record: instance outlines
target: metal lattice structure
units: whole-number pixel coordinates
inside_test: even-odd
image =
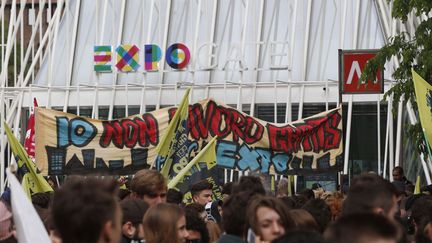
[[[247,105],[249,114],[253,116],[258,104],[271,104],[275,122],[281,114],[287,123],[293,119],[293,106],[298,107],[295,117],[302,118],[305,104],[325,104],[326,110],[338,104],[338,49],[377,49],[383,46],[389,37],[403,31],[413,34],[419,21],[413,13],[404,24],[391,18],[390,13],[391,5],[385,0],[326,0],[322,1],[306,0],[134,0],[72,0],[10,1],[2,0],[0,12],[1,28],[1,70],[0,110],[1,124],[6,121],[18,135],[27,110],[32,104],[32,98],[36,97],[40,105],[65,111],[74,109],[79,116],[84,110],[93,118],[114,118],[115,108],[122,107],[126,116],[132,110],[142,113],[154,108],[177,104],[185,87],[193,86],[192,102],[209,97],[214,97],[241,110]],[[162,54],[159,72],[120,73],[114,68],[111,73],[97,73],[93,71],[93,45],[105,45],[134,44],[142,48],[144,44],[158,44],[164,52],[171,43],[185,43],[191,51],[191,62],[186,69],[180,71],[174,70],[167,65]],[[348,103],[345,146],[345,162],[349,161],[352,103],[368,103],[377,105],[378,173],[400,163],[402,111],[407,109],[413,114],[411,108],[398,107],[397,127],[393,128],[393,117],[380,118],[380,101],[384,95],[352,95],[343,97],[343,101]],[[1,126],[0,158],[2,167],[11,161],[3,126]],[[391,75],[398,62],[394,60],[387,65],[385,91],[392,86]],[[387,119],[386,134],[381,138],[380,119]],[[380,144],[385,139],[385,150],[383,159]],[[101,108],[108,110],[106,117],[99,116]],[[277,110],[279,104],[285,104],[284,114]],[[392,110],[392,102],[388,102],[388,110]],[[4,179],[2,170],[1,177],[2,184]],[[397,136],[393,137],[394,128]]]

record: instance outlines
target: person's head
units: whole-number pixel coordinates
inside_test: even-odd
[[[398,166],[394,167],[392,173],[394,182],[395,181],[402,181],[404,177],[404,172],[402,167]]]
[[[120,200],[124,200],[129,198],[131,193],[131,191],[127,189],[124,189],[120,188],[118,192],[118,195],[117,195],[119,199]]]
[[[299,192],[298,195],[304,196],[307,200],[309,200],[315,198],[315,194],[313,190],[308,188],[305,188]]]
[[[288,196],[288,184],[289,186],[288,179],[286,178],[282,178],[279,182],[277,189],[277,197],[280,198]]]
[[[296,229],[300,229],[312,231],[316,232],[320,232],[320,228],[317,223],[313,216],[307,211],[303,209],[293,209],[289,211],[290,217],[294,220]]]
[[[120,203],[123,215],[122,222],[122,233],[125,238],[136,240],[140,240],[144,238],[144,234],[142,226],[142,221],[145,214],[149,207],[147,203],[142,200],[138,199],[125,199]]]
[[[209,234],[209,241],[211,242],[215,242],[219,239],[222,234],[222,232],[219,226],[216,222],[210,221],[209,220],[206,224],[207,229]]]
[[[295,230],[289,232],[283,236],[277,239],[272,241],[272,243],[301,243],[327,243],[319,233],[313,231],[303,230]]]
[[[312,215],[319,227],[319,232],[322,232],[321,233],[326,229],[328,225],[331,220],[331,211],[329,207],[325,202],[324,200],[320,199],[313,199],[306,202],[306,203],[302,208],[309,212]]]
[[[342,193],[338,191],[334,191],[336,192],[326,193],[322,196],[322,199],[326,202],[329,207],[331,211],[331,216],[332,220],[336,220],[339,216],[341,214],[342,208],[342,204],[344,199]]]
[[[202,180],[193,184],[191,187],[191,192],[193,201],[196,203],[203,205],[203,206],[210,202],[212,202],[212,191],[213,185],[209,182],[206,180]]]
[[[428,195],[422,195],[417,198],[412,205],[411,212],[411,216],[415,223],[418,232],[424,230],[418,228],[423,228],[430,222],[432,222],[432,196]]]
[[[170,242],[175,243],[183,243],[188,235],[186,228],[186,221],[184,211],[178,206],[173,204],[164,203],[158,204],[150,208],[145,215],[143,220],[143,224],[145,239],[145,243],[166,243]]]
[[[373,213],[359,213],[357,214],[352,214],[341,217],[325,231],[324,238],[330,242],[335,243],[344,243],[348,242],[353,243],[397,243],[401,237],[401,231],[398,225],[392,220],[384,216]]]
[[[222,217],[222,227],[226,234],[235,235],[243,238],[246,234],[247,213],[246,215],[249,200],[253,197],[253,192],[247,191],[243,191],[245,192],[240,192],[232,195],[225,201],[222,207],[223,214]]]
[[[197,203],[191,203],[185,206],[186,211],[187,210],[192,210],[196,212],[201,217],[199,218],[203,219],[206,223],[208,218],[207,216],[207,213],[205,209],[205,206],[202,205]]]
[[[234,182],[229,182],[225,183],[222,187],[222,192],[221,190],[222,196],[224,199],[231,195],[233,186],[234,184]]]
[[[170,188],[167,192],[166,202],[168,203],[172,203],[178,205],[182,204],[183,199],[183,195],[180,191]]]
[[[194,241],[202,243],[208,243],[209,241],[209,233],[205,222],[195,210],[187,209],[185,209],[186,223],[186,228],[188,232],[188,236],[186,238],[187,242],[194,242]]]
[[[157,204],[166,202],[167,186],[166,180],[163,175],[159,172],[154,170],[149,170],[145,169],[137,172],[131,182],[130,186],[131,194],[131,198],[143,199],[149,206],[153,206]]]
[[[221,222],[221,218],[223,201],[221,200],[217,200],[210,203],[206,204],[205,208],[207,215],[208,219],[217,223],[219,223]]]
[[[295,227],[294,221],[291,217],[288,212],[289,210],[284,203],[276,198],[265,196],[258,196],[254,198],[249,204],[247,213],[248,217],[248,224],[253,231],[259,236],[261,240],[266,241],[270,241],[275,239],[283,235],[290,229]]]
[[[249,191],[253,193],[255,195],[265,195],[266,193],[264,187],[260,178],[255,176],[242,176],[237,184],[234,185],[232,189],[232,194],[234,194],[245,191]]]
[[[52,213],[53,219],[56,229],[64,243],[87,242],[119,242],[121,234],[121,225],[122,213],[116,198],[117,183],[113,180],[104,180],[91,177],[73,177],[68,179],[60,189],[58,189],[54,195],[52,206]]]
[[[294,203],[293,208],[297,208],[298,209],[302,207],[308,200],[305,196],[301,195],[294,195],[290,198],[292,199]]]
[[[48,209],[51,203],[53,194],[52,193],[48,193],[45,192],[41,193],[36,193],[31,196],[32,204],[44,209]]]
[[[388,181],[375,174],[363,174],[357,177],[354,177],[346,199],[343,203],[342,210],[342,215],[346,215],[356,213],[363,213],[370,212],[384,215],[389,218],[393,218],[398,209],[397,206],[397,195],[398,193],[395,187]]]

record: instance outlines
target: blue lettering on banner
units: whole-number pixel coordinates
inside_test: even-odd
[[[280,154],[275,154],[272,159],[275,169],[278,173],[285,173],[287,169],[287,166],[289,162],[291,159],[289,155],[282,153],[278,153]]]
[[[82,118],[78,117],[70,120],[70,121],[65,117],[56,117],[57,125],[57,141],[60,147],[65,147],[71,145],[71,144],[77,147],[83,147],[90,143],[97,133],[97,128],[91,123]]]
[[[269,168],[271,163],[271,156],[272,154],[270,150],[261,148],[256,148],[255,151],[260,155],[261,163],[261,172],[263,173],[267,173],[269,172]]]
[[[216,154],[217,158],[217,164],[223,167],[231,168],[235,168],[236,157],[237,147],[237,143],[233,142],[229,142],[220,140],[217,145],[217,150]]]
[[[258,162],[258,161],[260,157],[258,153],[253,149],[248,146],[244,143],[240,148],[239,152],[240,158],[239,162],[238,160],[238,165],[239,169],[243,170],[247,170],[248,168],[252,171],[255,171],[261,168]]]

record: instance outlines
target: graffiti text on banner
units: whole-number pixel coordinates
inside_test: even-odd
[[[197,154],[211,137],[218,136],[217,151],[217,161],[219,166],[231,169],[255,171],[265,173],[273,172],[280,173],[306,173],[315,171],[340,169],[342,149],[342,128],[341,109],[337,108],[314,116],[287,124],[268,123],[247,115],[235,109],[211,100],[205,100],[189,106],[188,128],[189,134],[187,138],[189,142],[188,154]],[[139,169],[145,168],[155,160],[155,149],[177,108],[168,108],[116,120],[106,121],[90,119],[52,110],[38,108],[36,118],[36,161],[44,174],[63,174],[107,172],[114,174],[130,174]]]

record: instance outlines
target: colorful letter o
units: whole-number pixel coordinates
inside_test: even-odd
[[[173,44],[167,49],[166,54],[166,61],[168,65],[174,69],[181,69],[185,68],[188,64],[190,60],[190,52],[188,48],[183,44],[179,43],[174,43],[176,44]]]

